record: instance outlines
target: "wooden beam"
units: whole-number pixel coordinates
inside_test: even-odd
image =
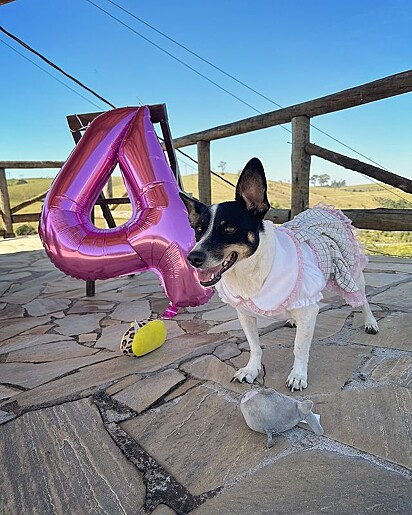
[[[390,231],[412,231],[412,209],[390,209],[378,208],[376,209],[342,209],[343,213],[351,220],[354,226],[360,229],[364,229]],[[284,209],[270,209],[265,218],[272,221],[276,224],[281,224],[291,220],[291,214],[290,210]]]
[[[199,200],[206,205],[211,205],[211,181],[210,158],[210,141],[197,141],[198,167],[198,182]]]
[[[363,162],[346,156],[319,146],[309,143],[306,146],[306,152],[311,155],[317,156],[335,164],[337,164],[345,168],[353,170],[373,178],[383,183],[391,185],[408,193],[412,193],[412,180]]]
[[[352,221],[354,226],[360,229],[364,229],[390,231],[412,231],[412,209],[390,209],[378,208],[376,209],[342,209],[343,213]],[[291,219],[291,211],[288,209],[272,209],[271,207],[265,218],[277,224],[283,224]],[[12,215],[13,223],[28,222],[38,222],[40,217],[40,213],[33,213],[29,214],[16,214]]]
[[[11,2],[15,0],[0,0],[0,6]]]
[[[12,217],[12,221],[13,223],[32,222],[39,222],[41,213],[29,213],[25,214],[13,214]]]
[[[25,201],[15,206],[11,209],[11,213],[14,214],[19,211],[30,205],[43,199],[47,194],[49,190],[46,190],[40,194]]]
[[[10,205],[10,200],[8,191],[8,187],[4,168],[0,168],[0,213],[5,232],[4,235],[5,238],[14,237],[12,215]]]
[[[312,117],[350,108],[412,91],[412,69],[404,72],[381,79],[320,98],[260,115],[244,119],[231,123],[180,137],[174,140],[174,147],[179,148],[196,144],[199,140],[208,141],[229,137],[286,123],[290,122],[294,117],[303,116]]]
[[[310,119],[305,116],[301,116],[292,119],[292,146],[291,163],[292,167],[291,194],[291,212],[292,218],[309,207],[309,192],[310,164],[311,160],[310,155],[306,153],[305,147],[310,142]]]
[[[64,165],[64,161],[0,161],[0,168],[9,169],[30,169],[51,168],[60,168]]]

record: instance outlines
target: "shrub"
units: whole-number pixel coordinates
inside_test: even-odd
[[[36,229],[32,226],[28,224],[23,224],[16,229],[16,235],[21,236],[28,235],[32,235],[37,234],[37,233]]]

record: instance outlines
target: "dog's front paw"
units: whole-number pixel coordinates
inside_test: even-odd
[[[379,328],[377,323],[375,319],[374,321],[370,321],[369,323],[365,324],[365,332],[369,334],[376,334],[379,332]]]
[[[234,375],[231,381],[231,382],[237,380],[240,382],[245,383],[253,383],[258,376],[260,372],[261,368],[255,365],[247,365],[247,366],[238,370]]]
[[[307,374],[304,372],[299,372],[298,370],[292,369],[292,370],[288,377],[286,384],[289,389],[290,389],[292,393],[294,390],[299,391],[297,390],[301,391],[306,388],[307,388]]]

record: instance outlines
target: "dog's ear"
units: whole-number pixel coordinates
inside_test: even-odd
[[[241,174],[236,187],[236,201],[240,203],[249,211],[263,219],[270,206],[267,196],[267,184],[262,162],[257,158],[252,158],[246,165]]]
[[[184,203],[188,212],[189,221],[191,226],[194,227],[198,224],[202,210],[205,208],[206,210],[206,206],[195,198],[191,197],[180,191],[179,195],[181,199]]]

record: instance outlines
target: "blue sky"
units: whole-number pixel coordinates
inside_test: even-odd
[[[116,0],[117,3],[283,106],[292,105],[410,69],[412,60],[412,4],[409,0],[351,1],[316,0],[239,2],[222,0],[205,2],[183,1]],[[85,0],[17,0],[0,7],[0,24],[56,63],[117,106],[157,103],[167,103],[172,135],[176,137],[255,115],[254,111],[206,81],[149,44]],[[105,110],[105,105],[51,69],[37,58],[0,33],[0,113],[0,160],[66,160],[74,145],[66,124],[66,114],[97,111],[95,106],[64,87],[5,45],[4,41]],[[408,94],[312,119],[313,124],[396,173],[412,178],[412,95]],[[290,133],[277,127],[212,143],[212,166],[215,170],[220,160],[227,161],[227,171],[238,171],[249,158],[256,155],[261,158],[271,179],[287,181],[290,177]],[[124,13],[106,0],[92,0],[97,4],[262,112],[272,111],[276,107],[196,59]],[[325,173],[352,184],[368,182],[364,177],[313,158],[312,173]],[[312,142],[358,158],[353,152],[313,130]],[[190,161],[182,157],[179,164],[184,174],[192,171]],[[35,176],[39,173],[18,171],[16,175]],[[195,147],[188,147],[185,151],[195,157]]]

